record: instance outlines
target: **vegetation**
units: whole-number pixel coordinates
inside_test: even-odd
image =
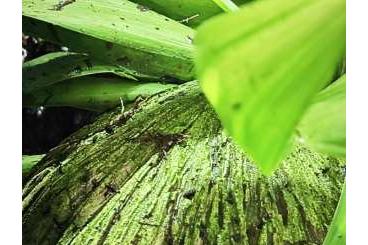
[[[67,47],[71,51],[50,53],[23,63],[23,103],[24,107],[47,106],[68,106],[103,112],[97,120],[74,133],[43,156],[25,156],[23,163],[23,244],[323,244],[345,244],[345,83],[345,0],[299,0],[215,1],[105,0],[83,1],[23,0],[23,32]]]

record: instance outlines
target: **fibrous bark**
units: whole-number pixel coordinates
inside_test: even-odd
[[[303,145],[295,144],[293,151],[284,160],[280,169],[270,177],[263,177],[255,166],[224,132],[218,119],[194,81],[136,104],[122,115],[119,109],[102,115],[96,122],[81,129],[52,150],[33,170],[23,189],[23,244],[321,244],[326,233],[338,200],[344,176],[342,163],[333,158],[313,152]]]

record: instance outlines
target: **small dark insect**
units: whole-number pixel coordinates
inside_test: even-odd
[[[195,189],[191,189],[187,191],[183,194],[183,197],[190,200],[193,199],[194,195],[195,195],[196,191]]]
[[[142,5],[140,5],[138,3],[137,8],[138,9],[143,12],[151,10],[147,7]]]
[[[66,6],[75,2],[77,0],[61,0],[57,3],[59,4],[54,5],[52,10],[59,11],[60,11]]]

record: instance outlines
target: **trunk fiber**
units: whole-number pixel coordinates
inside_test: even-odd
[[[59,146],[51,150],[33,169],[25,179],[23,190],[23,244],[241,244],[321,244],[331,221],[339,196],[344,177],[344,164],[336,159],[316,153],[299,144],[295,144],[292,151],[283,162],[282,167],[271,177],[263,177],[249,158],[225,134],[218,119],[195,82],[190,82],[140,102],[136,101],[130,110],[122,114],[119,109],[103,114],[96,122],[83,128],[63,141]]]

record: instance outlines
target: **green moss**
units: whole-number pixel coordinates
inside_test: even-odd
[[[277,172],[270,177],[263,177],[256,167],[223,131],[215,114],[201,93],[196,83],[192,82],[155,96],[132,108],[128,117],[121,122],[119,109],[105,114],[94,123],[75,133],[50,152],[34,170],[24,189],[23,236],[24,244],[292,244],[296,243],[311,244],[321,244],[326,233],[339,197],[340,188],[344,178],[339,161],[313,152],[302,145],[296,145]],[[108,126],[114,130],[106,130]]]

